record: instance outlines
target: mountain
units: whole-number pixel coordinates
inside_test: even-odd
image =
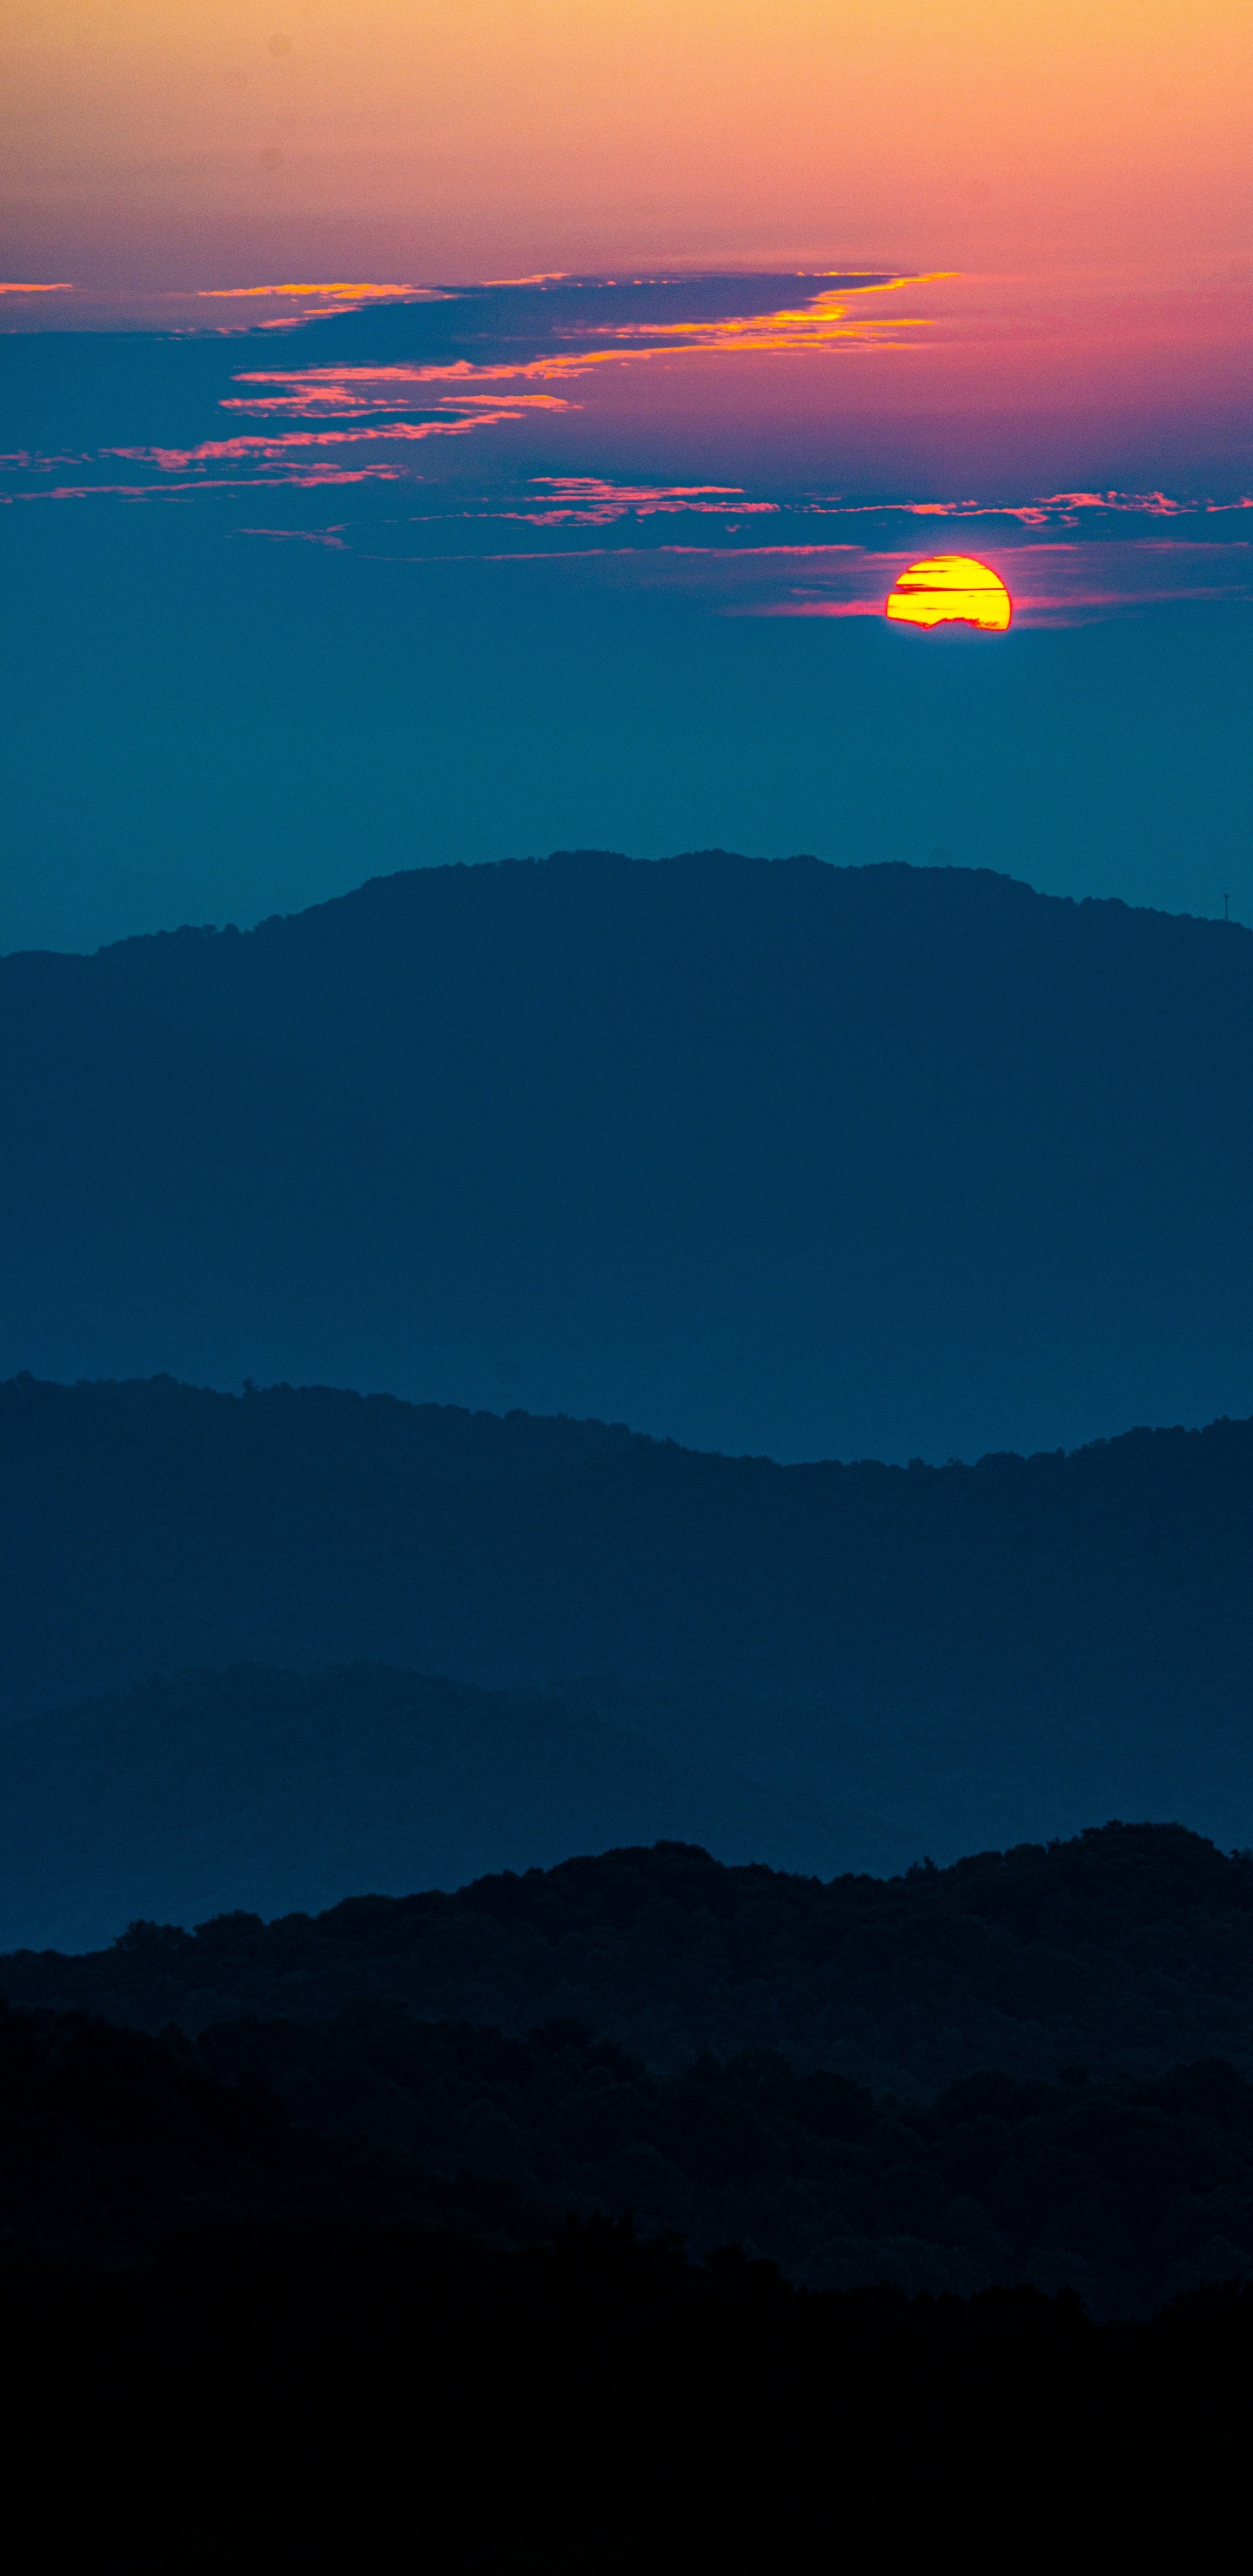
[[[601,853],[379,878],[343,899],[248,932],[193,930],[125,942],[91,957],[16,955],[0,963],[0,1366],[65,1377],[171,1372],[223,1387],[283,1377],[612,1418],[716,1450],[894,1459],[1071,1444],[1139,1422],[1196,1422],[1253,1408],[1253,1126],[1253,935],[1234,926],[1048,897],[991,872],[757,861],[715,851],[648,865]]]
[[[1157,2080],[1177,2061],[1220,2056],[1253,2081],[1253,1864],[1178,1828],[1107,1826],[1063,1844],[972,1856],[946,1871],[920,1866],[891,1881],[851,1875],[826,1883],[757,1866],[727,1869],[699,1850],[668,1842],[480,1880],[454,1893],[356,1897],[315,1916],[230,1913],[191,1932],[142,1922],[87,1957],[28,1951],[0,1957],[0,1988],[16,2005],[89,2012],[158,2033],[173,2022],[192,2034],[226,2021],[322,2023],[372,2002],[388,2012],[485,2025],[521,2040],[546,2023],[577,2021],[659,2070],[680,2071],[703,2053],[779,2052],[802,2074],[829,2069],[875,2092],[924,2100],[991,2067],[1029,2087],[1079,2064],[1102,2082]],[[289,2062],[298,2066],[306,2043],[293,2035]],[[356,2089],[378,2095],[377,2068]]]
[[[521,2243],[550,2240],[564,2217],[633,2214],[646,2233],[669,2232],[706,2256],[729,2243],[750,2245],[811,2289],[850,2290],[874,2282],[967,2296],[994,2285],[1077,2290],[1097,2315],[1143,2314],[1211,2280],[1253,2280],[1253,2086],[1220,2060],[1096,2084],[1077,2070],[1031,2085],[985,2070],[950,2088],[931,2106],[884,2100],[828,2071],[799,2076],[780,2056],[758,2051],[721,2064],[709,2057],[664,2078],[572,2023],[550,2022],[525,2041],[364,2005],[326,2025],[238,2020],[188,2041],[175,2030],[159,2041],[79,2016],[0,2011],[0,2263],[48,2256],[131,2262],[195,2226],[309,2220],[417,2220]]]
[[[299,1675],[246,1666],[154,1682],[122,1699],[101,1701],[0,1731],[0,1940],[92,1946],[137,1916],[190,1924],[234,1907],[286,1913],[325,1907],[352,1886],[395,1892],[563,1858],[571,1850],[677,1833],[713,1839],[741,1858],[787,1835],[787,1803],[727,1773],[675,1760],[643,1738],[569,1710],[549,1694],[492,1692],[370,1665]]]
[[[349,1888],[449,1884],[476,1871],[661,1835],[828,1876],[1068,1834],[1110,1816],[1180,1820],[1227,1845],[1253,1843],[1253,1423],[1139,1433],[1068,1455],[989,1457],[976,1466],[781,1465],[700,1455],[609,1427],[272,1388],[235,1398],[165,1382],[67,1387],[18,1380],[0,1388],[0,1774],[11,1819],[9,1877],[28,1913],[9,1912],[7,1939],[77,1939],[66,1860],[111,1763],[120,1785],[152,1730],[151,1826],[190,1816],[213,1724],[222,1729],[213,1800],[180,1853],[229,1833],[192,1911],[321,1903]],[[291,1829],[246,1825],[253,1792],[234,1667],[310,1675],[329,1667],[385,1665],[529,1697],[525,1710],[448,1697],[446,1747],[424,1736],[427,1787],[419,1791],[410,1753],[367,1754],[369,1690],[404,1692],[400,1682],[361,1685],[359,1784],[349,1793],[346,1719],[322,1816],[343,1802],[303,1882],[290,1876]],[[132,1912],[184,1910],[132,1837],[133,1903],[119,1878],[80,1936],[101,1939]],[[484,1840],[497,1752],[479,1762],[491,1728],[539,1729],[533,1787],[510,1790]],[[155,1757],[166,1724],[190,1766],[183,1787]],[[298,1726],[331,1724],[328,1711],[343,1683],[310,1694]],[[428,1806],[404,1869],[396,1828]],[[293,1752],[292,1816],[311,1820]],[[130,1708],[66,1714],[96,1700],[140,1699]],[[338,1849],[344,1875],[317,1876]],[[258,1854],[272,1854],[273,1879],[262,1880]]]
[[[292,2127],[277,2096],[252,2078],[226,2083],[197,2061],[194,2053],[79,2015],[22,2014],[0,2008],[0,2268],[35,2260],[135,2262],[177,2232],[225,2222],[402,2219],[461,2225],[492,2223],[491,2191],[468,2195],[420,2177],[410,2162],[368,2150],[355,2152]],[[527,2222],[517,2206],[519,2234]]]

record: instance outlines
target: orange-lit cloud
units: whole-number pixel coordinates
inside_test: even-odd
[[[782,308],[771,313],[653,323],[633,320],[613,327],[612,336],[618,343],[649,343],[633,353],[688,352],[721,355],[831,355],[847,344],[870,341],[893,329],[914,330],[925,326],[919,317],[851,311],[844,298],[850,293],[871,294],[936,283],[947,274],[939,270],[926,275],[867,280],[864,286],[820,291],[804,306]],[[614,351],[599,351],[588,362],[603,362]]]
[[[990,567],[976,559],[963,556],[942,556],[924,559],[902,569],[886,602],[888,619],[929,630],[946,623],[964,623],[984,632],[1006,632],[1013,616],[1010,596],[1000,576]]]
[[[194,291],[195,304],[245,304],[286,302],[296,309],[271,318],[259,317],[262,329],[287,331],[298,326],[301,322],[331,312],[350,314],[377,304],[443,301],[443,289],[403,282],[329,281],[325,282],[298,282],[219,288],[199,288]],[[254,328],[256,317],[249,315],[249,325]]]
[[[72,282],[68,281],[40,282],[18,281],[0,281],[0,295],[37,295],[73,292]]]
[[[345,411],[396,410],[407,391],[436,384],[458,389],[469,399],[473,387],[524,381],[574,379],[597,367],[618,366],[663,355],[808,356],[836,354],[856,345],[883,345],[884,330],[925,328],[924,318],[851,311],[843,288],[838,295],[821,289],[807,305],[754,315],[732,315],[711,320],[623,323],[599,332],[610,345],[552,350],[527,361],[451,361],[239,371],[236,382],[250,391],[226,399],[222,407],[258,416],[332,417]],[[925,279],[878,279],[850,292],[872,294]],[[558,325],[556,337],[575,337],[574,327]],[[269,290],[231,290],[242,294]]]
[[[334,281],[322,283],[289,283],[223,288],[203,288],[196,290],[199,300],[233,300],[266,298],[276,296],[295,298],[321,298],[340,301],[396,300],[427,296],[433,291],[408,284]]]

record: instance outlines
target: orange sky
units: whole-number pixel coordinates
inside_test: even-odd
[[[1243,262],[1253,242],[1247,124],[1253,88],[1253,11],[1246,0],[798,0],[193,0],[8,0],[0,49],[5,274],[103,284],[235,283],[277,275],[452,279],[628,261],[842,259],[1005,268],[1051,261],[1147,269]]]

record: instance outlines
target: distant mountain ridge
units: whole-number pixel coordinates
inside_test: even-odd
[[[560,1816],[565,1851],[660,1834],[823,1875],[1075,1832],[1096,1818],[1177,1820],[1244,1848],[1253,1836],[1253,1423],[1138,1434],[1069,1455],[989,1458],[976,1467],[797,1466],[703,1456],[603,1425],[476,1416],[323,1390],[270,1389],[235,1398],[164,1382],[63,1388],[20,1379],[0,1388],[0,1748],[11,1893],[85,1896],[91,1877],[65,1855],[106,1811],[89,1778],[132,1779],[145,1727],[166,1751],[164,1825],[150,1809],[157,1869],[207,1760],[217,1784],[198,1845],[216,1872],[197,1905],[270,1904],[227,1817],[246,1813],[255,1744],[243,1741],[232,1666],[258,1668],[250,1690],[330,1762],[318,1846],[328,1869],[341,1814],[377,1812],[378,1842],[342,1846],[342,1876],[312,1876],[302,1904],[372,1881],[371,1848],[394,1886],[560,1855],[543,1815]],[[413,1693],[417,1674],[433,1733],[391,1741],[415,1838],[407,1881],[367,1746],[387,1692]],[[490,1714],[465,1689],[504,1693],[488,1728],[516,1729],[514,1816],[537,1838],[529,1851],[500,1808],[486,1843],[485,1770],[468,1750]],[[119,1824],[137,1872],[133,1905],[103,1858],[93,1923],[151,1908],[149,1864]],[[317,1675],[353,1665],[396,1668],[354,1701]],[[298,1901],[276,1838],[250,1829],[254,1855],[274,1849],[273,1906]],[[466,1797],[457,1813],[446,1788],[460,1759]],[[68,1918],[25,1917],[60,1940]],[[225,1746],[238,1739],[240,1771],[231,1786]]]
[[[740,1859],[789,1838],[788,1801],[717,1766],[677,1758],[646,1739],[539,1692],[492,1692],[372,1664],[306,1675],[241,1666],[154,1682],[123,1699],[99,1701],[0,1732],[0,1940],[90,1946],[136,1915],[187,1924],[233,1908],[310,1912],[357,1885],[403,1893],[418,1885],[466,1882],[492,1868],[555,1863],[574,1849],[677,1833],[711,1840]]]
[[[1199,1421],[1253,1409],[1253,1125],[1253,935],[1234,926],[1046,897],[990,872],[757,861],[709,851],[650,865],[603,853],[403,874],[248,934],[185,930],[79,957],[20,955],[0,962],[0,1366],[65,1377],[172,1372],[201,1381],[311,1380],[618,1419],[704,1447],[784,1456],[943,1456],[1073,1443],[1141,1421]]]

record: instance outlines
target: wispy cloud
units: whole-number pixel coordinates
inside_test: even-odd
[[[616,579],[690,578],[737,613],[831,615],[878,614],[880,580],[940,544],[946,522],[975,557],[1011,563],[1010,581],[1025,582],[1031,547],[1054,540],[1088,563],[1093,600],[1084,604],[1072,569],[1021,602],[1022,622],[1150,595],[1149,543],[1169,537],[1175,549],[1161,571],[1162,596],[1181,596],[1189,576],[1179,547],[1224,538],[1211,573],[1189,556],[1198,583],[1231,595],[1246,578],[1237,552],[1253,503],[1167,489],[1011,489],[1008,497],[942,497],[923,479],[930,450],[922,433],[884,444],[898,488],[880,498],[788,484],[791,430],[819,403],[835,482],[846,415],[856,422],[871,379],[855,379],[852,400],[831,401],[834,379],[792,364],[858,350],[928,345],[905,291],[945,276],[801,274],[538,278],[451,289],[347,278],[197,289],[202,347],[222,343],[195,371],[203,408],[189,419],[163,395],[174,325],[165,310],[133,338],[126,356],[130,443],[67,455],[55,403],[45,438],[0,462],[0,498],[149,498],[357,486],[363,494],[336,546],[434,556],[436,549],[575,557],[581,536],[603,532]],[[442,466],[430,444],[529,426],[537,435],[499,443],[476,491],[451,453]],[[7,287],[13,328],[21,305],[46,303],[55,330],[82,300],[65,282]],[[412,488],[411,516],[365,497],[373,485]],[[1097,549],[1117,540],[1117,553],[1144,559],[1099,577]],[[653,362],[664,367],[665,385],[614,374]],[[687,360],[743,359],[734,379]],[[866,475],[865,441],[846,447],[851,470]],[[627,454],[635,471],[615,481],[604,465]],[[289,531],[299,543],[331,542],[313,526]],[[278,344],[262,335],[290,325],[300,337]],[[918,413],[913,366],[905,428]],[[770,404],[777,391],[781,432],[775,442]],[[761,550],[766,522],[779,544]]]
[[[760,541],[739,544],[664,541],[650,546],[590,545],[488,558],[504,562],[546,562],[561,578],[682,593],[726,617],[885,619],[886,602],[919,550],[835,541]],[[1129,544],[1122,540],[1014,542],[982,554],[1011,594],[1015,628],[1078,627],[1111,616],[1175,605],[1253,602],[1253,542],[1210,542],[1171,536]]]
[[[234,381],[248,390],[225,398],[222,407],[255,415],[330,417],[346,411],[396,410],[408,391],[441,384],[468,398],[474,388],[535,380],[576,378],[596,368],[620,366],[661,356],[706,355],[766,356],[832,354],[848,346],[880,344],[885,330],[925,328],[923,319],[851,308],[846,289],[820,290],[803,305],[706,318],[609,322],[599,314],[594,324],[556,320],[551,337],[558,343],[589,339],[602,345],[555,346],[528,358],[456,358],[375,366],[350,365],[240,371]],[[901,278],[871,280],[850,290],[855,295],[877,295],[926,280]]]
[[[0,295],[37,295],[73,292],[72,281],[41,282],[19,281],[0,281]]]
[[[381,467],[349,468],[318,461],[305,470],[223,478],[209,487],[203,478],[130,484],[100,480],[45,485],[23,493],[0,495],[0,503],[8,507],[23,502],[111,499],[145,503],[203,494],[211,487],[215,492],[249,492],[276,487],[311,491],[332,486],[349,486],[392,477]]]
[[[293,465],[293,479],[299,479],[307,450],[335,446],[392,443],[409,444],[433,437],[461,435],[523,416],[521,406],[526,402],[550,411],[567,408],[558,397],[530,395],[467,414],[354,425],[344,428],[291,430],[274,435],[242,434],[227,439],[204,441],[191,448],[154,447],[115,447],[103,453],[153,467],[162,473],[186,472],[197,465],[208,469],[254,461],[270,465]]]
[[[375,304],[404,304],[447,300],[446,290],[404,282],[344,281],[311,281],[196,289],[193,304],[240,304],[259,305],[285,302],[301,308],[268,321],[262,313],[255,316],[263,328],[288,328],[327,312],[353,313]]]
[[[1091,541],[1016,544],[985,557],[1013,597],[1015,622],[1026,627],[1077,625],[1111,614],[1173,603],[1253,599],[1253,544],[1172,539],[1137,543]],[[740,616],[835,617],[882,616],[888,595],[914,559],[910,551],[835,546],[784,545],[709,551],[685,549],[671,576],[687,586],[721,593],[725,610]]]
[[[300,543],[339,552],[347,551],[343,526],[331,526],[315,529],[243,525],[234,531],[236,535],[254,537],[277,543]]]
[[[448,387],[447,401],[467,405],[500,402],[498,388],[502,384],[578,373],[576,362],[535,361],[523,364],[482,366],[463,360],[444,364],[316,367],[307,369],[239,371],[232,381],[257,391],[223,397],[219,408],[253,417],[328,419],[346,416],[364,418],[379,412],[395,413],[413,406],[406,398],[429,387]],[[546,400],[532,395],[510,395],[513,404]],[[549,397],[548,408],[563,407]]]
[[[423,297],[439,291],[403,283],[387,283],[331,281],[326,282],[282,283],[195,290],[199,300],[230,300],[278,297],[300,298],[319,297],[334,301],[393,300],[412,297]]]
[[[833,355],[848,345],[881,341],[884,331],[925,329],[926,317],[902,316],[892,311],[881,315],[846,302],[847,289],[821,291],[802,305],[759,314],[677,320],[666,322],[628,321],[612,326],[609,336],[619,347],[590,353],[585,363],[603,362],[615,355],[679,353],[722,355]],[[853,291],[868,296],[936,282],[947,273],[936,272],[923,275],[871,281]]]
[[[767,499],[748,499],[739,487],[708,485],[619,485],[589,477],[535,477],[535,487],[552,495],[547,506],[531,510],[502,510],[497,515],[531,526],[596,526],[613,524],[626,518],[693,513],[731,518],[776,513],[780,503]]]
[[[911,515],[958,520],[1009,519],[1027,528],[1078,527],[1095,515],[1132,517],[1148,520],[1175,520],[1253,510],[1253,495],[1222,500],[1203,496],[1173,497],[1162,492],[1128,493],[1111,490],[1103,492],[1074,492],[1054,494],[1024,504],[992,503],[985,501],[922,501],[905,504]]]

